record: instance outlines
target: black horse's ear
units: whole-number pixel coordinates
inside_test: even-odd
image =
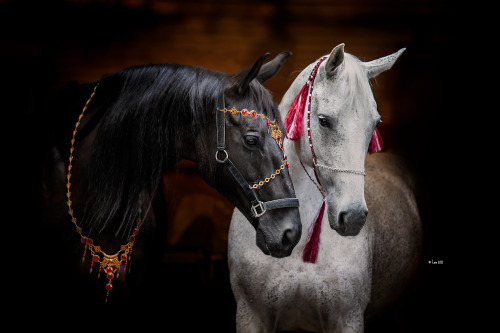
[[[274,59],[268,62],[262,66],[256,78],[260,83],[264,83],[264,82],[272,77],[279,71],[282,66],[284,62],[292,53],[287,51],[288,52],[282,52],[277,55]]]
[[[270,53],[267,53],[262,56],[251,66],[235,74],[231,78],[232,83],[231,88],[237,95],[241,95],[247,90],[249,86],[251,81],[257,77],[260,71],[262,66],[265,59]]]

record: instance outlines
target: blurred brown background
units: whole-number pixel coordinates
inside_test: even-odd
[[[33,151],[32,120],[40,117],[39,111],[66,81],[95,82],[103,75],[126,67],[154,62],[176,62],[231,73],[250,65],[264,52],[271,52],[271,57],[282,51],[293,52],[276,77],[265,83],[278,103],[297,74],[305,67],[340,43],[346,43],[345,50],[366,61],[382,57],[405,47],[406,51],[391,70],[382,74],[373,81],[373,90],[383,122],[379,128],[386,146],[407,156],[419,177],[421,209],[426,229],[424,261],[443,260],[446,265],[440,267],[428,265],[422,275],[410,320],[391,328],[395,331],[412,332],[424,328],[428,331],[441,320],[441,308],[446,305],[445,274],[454,260],[448,247],[448,229],[454,219],[442,210],[442,199],[450,190],[446,174],[436,175],[435,169],[445,170],[452,152],[446,119],[457,108],[447,105],[453,91],[453,53],[458,11],[447,1],[413,0],[310,0],[245,1],[229,0],[208,1],[196,0],[114,0],[62,1],[0,1],[0,59],[2,70],[3,113],[13,116],[15,156],[26,169],[36,164],[39,152]],[[161,293],[165,294],[165,305],[176,304],[168,320],[184,326],[184,333],[200,329],[234,332],[234,301],[229,287],[226,259],[227,231],[233,206],[201,180],[192,164],[183,162],[164,177],[165,241]],[[35,176],[29,170],[23,178],[26,186],[15,186],[15,192],[36,202],[36,192],[23,191],[35,182]],[[36,220],[36,209],[32,210],[30,217]]]

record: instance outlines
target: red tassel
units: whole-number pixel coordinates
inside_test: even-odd
[[[368,149],[368,151],[370,154],[381,151],[383,148],[383,142],[380,134],[377,128],[375,128],[374,132],[371,139]]]
[[[325,208],[325,202],[323,199],[323,203],[318,212],[309,230],[308,240],[304,249],[303,254],[303,262],[316,263],[317,257],[319,250],[319,242],[321,230],[321,226]]]
[[[291,140],[297,140],[302,137],[303,133],[303,124],[304,112],[307,102],[307,97],[309,90],[309,85],[307,82],[302,88],[291,105],[288,111],[284,121],[287,133],[286,134],[287,138]]]

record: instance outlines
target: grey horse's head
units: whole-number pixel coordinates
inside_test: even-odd
[[[377,125],[381,120],[371,88],[369,80],[391,67],[402,53],[404,49],[385,57],[368,62],[363,62],[344,51],[344,43],[334,48],[330,54],[319,66],[313,82],[313,90],[310,101],[310,112],[304,112],[304,135],[294,143],[302,164],[313,165],[313,150],[315,157],[314,163],[316,177],[326,198],[330,226],[342,236],[357,235],[365,223],[368,211],[364,195],[364,165],[369,146]],[[298,77],[303,83],[317,61],[306,68]]]

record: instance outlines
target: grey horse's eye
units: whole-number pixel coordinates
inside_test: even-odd
[[[318,118],[319,118],[319,122],[321,126],[330,128],[330,124],[327,118],[325,117],[320,115]]]

